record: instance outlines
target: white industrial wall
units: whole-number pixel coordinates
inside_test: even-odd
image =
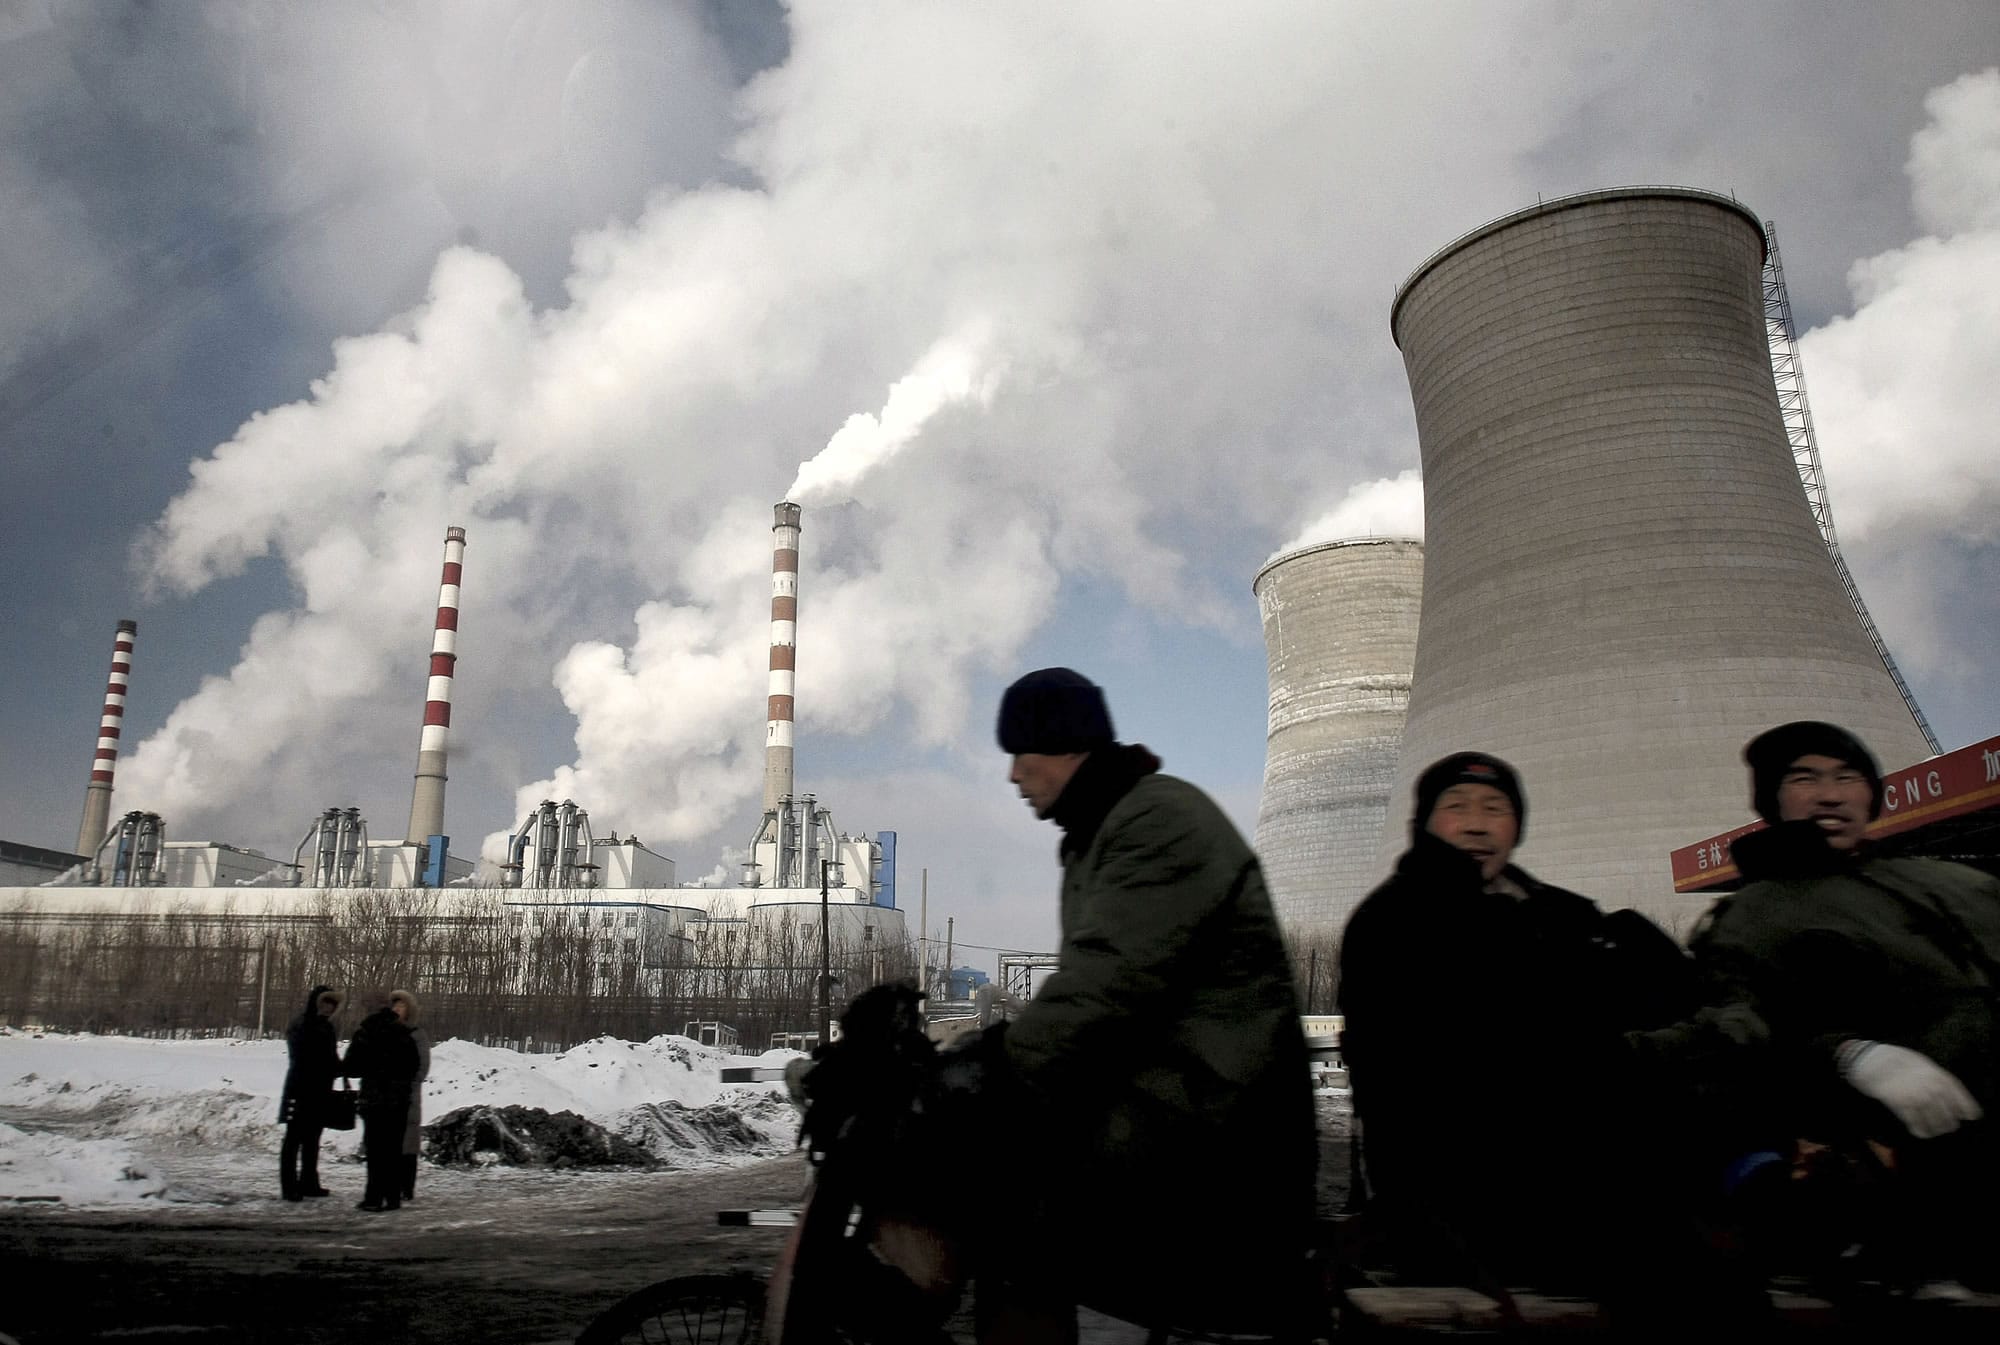
[[[1423,571],[1423,545],[1403,538],[1329,542],[1272,559],[1254,580],[1267,650],[1269,689],[1267,757],[1255,842],[1278,915],[1295,947],[1330,940],[1369,889],[1395,777],[1409,697],[1418,627]]]
[[[1854,614],[1811,516],[1780,416],[1761,309],[1762,231],[1756,216],[1727,198],[1678,188],[1628,188],[1556,200],[1479,229],[1433,258],[1400,290],[1391,317],[1416,406],[1425,488],[1425,573],[1414,679],[1391,820],[1375,869],[1384,874],[1401,846],[1410,783],[1428,761],[1467,747],[1505,756],[1522,771],[1530,804],[1521,861],[1541,877],[1682,926],[1701,903],[1671,895],[1669,850],[1749,819],[1741,745],[1758,731],[1787,719],[1822,718],[1853,728],[1891,768],[1923,759],[1927,746]]]
[[[849,888],[832,890],[826,910],[832,942],[836,948],[857,949],[867,944],[898,947],[907,936],[904,911],[870,904],[864,891]],[[796,932],[810,931],[816,939],[821,917],[821,905],[817,889],[736,889],[736,896],[755,896],[747,905],[746,913],[751,929],[761,935],[778,936],[788,925]],[[712,907],[718,916],[724,915],[725,906]]]
[[[614,841],[608,839],[592,841],[591,859],[598,865],[595,881],[597,888],[608,890],[639,888],[671,888],[675,886],[675,866],[672,860],[651,851],[633,839]]]

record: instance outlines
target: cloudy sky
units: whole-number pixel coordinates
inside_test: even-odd
[[[932,916],[970,947],[1053,945],[1055,837],[1013,797],[990,727],[997,691],[1024,668],[1068,662],[1107,685],[1123,737],[1147,742],[1253,829],[1264,754],[1265,663],[1249,579],[1274,550],[1304,538],[1418,526],[1415,427],[1387,313],[1396,286],[1428,253],[1539,196],[1665,182],[1730,192],[1778,226],[1840,538],[1878,621],[1947,748],[2000,732],[1990,690],[2000,639],[2000,73],[2000,10],[1962,3],[1600,4],[738,3],[734,0],[131,5],[0,0],[0,603],[0,837],[62,849],[74,840],[115,621],[141,623],[115,808],[160,811],[171,834],[289,852],[322,807],[357,804],[382,838],[407,818],[444,527],[469,530],[447,823],[460,853],[492,845],[540,797],[567,798],[676,859],[687,881],[735,864],[759,807],[772,503],[794,488],[803,505],[798,774],[849,831],[898,830],[906,907],[928,869]]]

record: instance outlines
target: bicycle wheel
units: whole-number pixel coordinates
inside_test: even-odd
[[[578,1337],[577,1345],[754,1345],[760,1341],[766,1294],[761,1281],[747,1275],[695,1275],[672,1278],[647,1286],[622,1299],[593,1320]]]

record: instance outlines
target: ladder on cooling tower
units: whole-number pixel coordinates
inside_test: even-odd
[[[1940,745],[1872,619],[1839,549],[1821,468],[1774,222],[1764,221],[1768,255],[1763,271],[1763,293],[1766,327],[1779,405],[1795,462],[1815,520],[1851,606],[1933,755],[1941,753]]]

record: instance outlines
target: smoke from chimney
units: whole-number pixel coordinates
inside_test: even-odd
[[[798,564],[801,506],[787,501],[774,506],[771,641],[769,672],[766,764],[763,807],[766,814],[775,811],[783,799],[794,793],[794,754],[793,739]]]
[[[96,747],[86,792],[76,852],[86,856],[92,855],[102,842],[108,828],[115,770],[137,627],[136,620],[122,619],[117,624],[117,631]]]
[[[464,527],[447,528],[442,576],[437,609],[418,764],[406,843],[420,845],[443,831],[448,735],[462,564],[466,535]]]

